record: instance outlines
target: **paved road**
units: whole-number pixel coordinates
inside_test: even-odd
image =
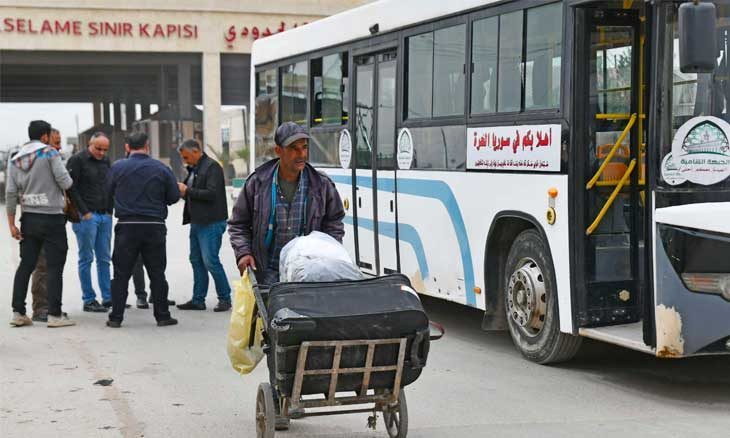
[[[11,284],[18,253],[4,226],[0,232],[0,281],[4,286],[0,330],[0,437],[255,437],[253,420],[255,392],[258,383],[267,379],[264,365],[242,378],[230,369],[224,347],[228,314],[174,312],[181,325],[157,329],[150,311],[130,309],[122,330],[104,328],[104,315],[81,313],[80,290],[76,274],[75,239],[69,229],[71,248],[64,279],[65,310],[80,323],[77,327],[52,330],[40,325],[17,329],[9,329]],[[424,301],[431,317],[446,324],[447,336],[432,346],[428,368],[417,382],[407,388],[411,437],[644,437],[726,437],[730,428],[730,358],[700,358],[670,362],[601,344],[588,342],[577,359],[566,365],[549,367],[531,364],[520,357],[505,333],[481,333],[479,312],[434,300]],[[283,437],[385,437],[381,422],[377,431],[367,431],[365,414],[297,420]],[[171,297],[179,301],[190,298],[192,277],[187,259],[187,231],[178,225],[181,211],[179,206],[172,210],[168,244]],[[232,253],[225,243],[223,256],[231,280],[236,276]],[[93,386],[94,380],[114,378],[111,387]],[[216,304],[212,289],[207,306]]]

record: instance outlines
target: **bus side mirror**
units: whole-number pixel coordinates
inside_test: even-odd
[[[684,73],[712,73],[717,65],[716,9],[714,4],[709,2],[701,3],[697,1],[680,4],[679,9],[679,47],[680,71]]]

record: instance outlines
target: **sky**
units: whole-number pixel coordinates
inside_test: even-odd
[[[66,137],[76,137],[77,133],[76,116],[78,116],[78,129],[80,133],[93,125],[93,111],[92,104],[66,103],[0,103],[0,149],[5,149],[17,145],[21,145],[28,141],[27,128],[30,121],[40,119],[45,120],[61,132],[62,144],[66,145]]]

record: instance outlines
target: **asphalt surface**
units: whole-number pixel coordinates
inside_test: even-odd
[[[255,437],[254,416],[256,387],[268,378],[264,363],[248,376],[238,376],[230,367],[225,348],[229,314],[211,312],[216,300],[212,280],[207,312],[172,311],[181,323],[173,327],[156,328],[151,310],[129,309],[122,330],[104,327],[105,314],[82,313],[81,293],[76,271],[76,243],[69,226],[69,256],[64,275],[64,309],[79,323],[75,328],[49,329],[42,324],[20,328],[9,328],[12,281],[19,253],[6,228],[0,231],[0,280],[4,286],[0,331],[0,437]],[[538,366],[521,358],[506,333],[487,333],[480,331],[480,312],[429,298],[423,300],[431,318],[444,324],[448,335],[432,345],[428,366],[419,380],[406,388],[411,437],[726,437],[730,428],[730,357],[707,357],[679,360],[664,360],[599,343],[587,342],[575,360],[560,366]],[[293,421],[290,431],[276,434],[283,437],[387,437],[381,419],[375,432],[366,428],[367,414],[302,419]],[[178,204],[170,214],[168,240],[168,278],[171,298],[181,302],[191,297],[192,273],[187,258],[187,229],[180,226],[181,208]],[[237,277],[233,256],[226,240],[221,254],[231,281]],[[114,379],[109,386],[93,385],[100,379]]]

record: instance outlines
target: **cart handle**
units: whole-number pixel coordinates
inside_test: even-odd
[[[440,333],[436,335],[430,335],[430,340],[438,340],[442,338],[445,334],[445,330],[444,326],[438,323],[433,321],[429,321],[430,328],[431,327],[433,327],[439,330]]]

